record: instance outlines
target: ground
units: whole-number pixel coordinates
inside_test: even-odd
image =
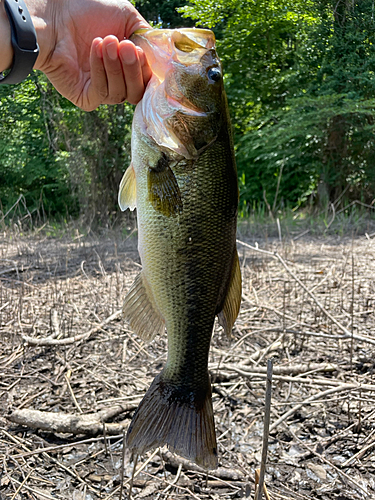
[[[216,325],[210,355],[210,363],[220,468],[207,474],[163,449],[150,452],[138,460],[132,493],[133,499],[209,499],[254,498],[255,469],[260,467],[264,416],[267,360],[273,360],[271,419],[265,482],[270,499],[296,499],[349,500],[375,497],[375,383],[374,379],[375,317],[375,243],[368,234],[351,238],[323,235],[319,239],[291,233],[286,239],[255,238],[240,233],[238,246],[243,278],[243,303],[231,340],[224,337],[221,328]],[[23,236],[17,227],[0,233],[0,500],[33,499],[116,500],[127,495],[133,463],[122,446],[123,434],[140,399],[166,359],[166,338],[157,338],[147,346],[127,328],[120,314],[123,298],[140,268],[135,230],[82,234],[77,230],[52,237],[47,226]],[[74,415],[76,423],[87,414],[102,411],[96,426],[74,433],[74,429],[48,428],[31,422],[28,411],[23,424],[14,422],[14,416],[30,409],[53,413],[54,425],[62,424],[62,413]],[[242,245],[241,241],[273,253],[267,254]]]

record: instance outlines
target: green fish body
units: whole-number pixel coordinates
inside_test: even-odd
[[[164,369],[154,380],[135,413],[127,434],[127,443],[131,451],[138,454],[165,444],[173,451],[208,469],[217,467],[217,450],[208,367],[209,348],[216,314],[226,333],[230,333],[239,310],[241,298],[241,279],[236,244],[236,228],[238,197],[237,177],[229,117],[220,64],[214,46],[213,33],[207,30],[182,29],[178,30],[148,30],[137,32],[133,40],[144,49],[154,73],[141,103],[137,106],[133,122],[132,145],[132,162],[120,185],[119,202],[122,209],[137,207],[138,232],[142,271],[133,284],[125,300],[124,315],[135,332],[148,341],[166,328],[168,337],[168,357]]]

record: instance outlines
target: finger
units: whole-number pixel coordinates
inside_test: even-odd
[[[132,104],[137,104],[141,99],[143,95],[145,87],[144,82],[143,75],[137,48],[133,43],[128,40],[120,41],[119,53],[122,64],[124,76],[126,81],[127,95],[127,100]]]
[[[140,61],[143,78],[144,87],[146,87],[152,75],[152,71],[144,52],[142,48],[138,47],[137,46],[138,56]]]
[[[90,56],[90,80],[88,84],[86,92],[86,96],[83,96],[83,100],[86,101],[85,108],[88,111],[93,110],[106,100],[108,93],[107,81],[102,54],[102,44],[103,40],[101,38],[97,38],[92,41]]]
[[[113,104],[123,102],[127,97],[127,90],[121,62],[119,56],[119,44],[118,40],[115,36],[111,35],[104,38],[102,46],[104,64],[108,85],[108,94],[105,102],[108,104]]]

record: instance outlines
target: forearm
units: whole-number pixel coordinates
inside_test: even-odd
[[[11,44],[11,33],[9,20],[5,10],[3,0],[0,3],[0,72],[10,68],[12,64],[13,54],[13,50]]]

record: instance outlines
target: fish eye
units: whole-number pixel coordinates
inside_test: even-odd
[[[209,69],[207,75],[210,81],[211,80],[213,82],[218,82],[220,81],[222,77],[221,72],[219,68],[214,67]]]

